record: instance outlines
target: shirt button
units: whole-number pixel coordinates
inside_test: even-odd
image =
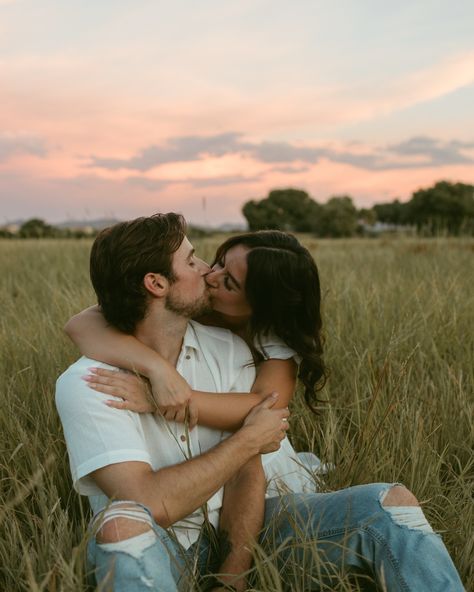
[[[188,361],[191,357],[189,354],[185,356],[185,357]]]
[[[180,440],[183,442],[185,442],[187,439],[185,435],[181,435]]]

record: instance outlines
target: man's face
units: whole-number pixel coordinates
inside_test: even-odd
[[[204,276],[210,269],[208,265],[194,254],[194,249],[189,240],[185,237],[178,250],[174,253],[172,261],[172,269],[176,280],[171,284],[166,301],[165,305],[167,309],[180,315],[190,318],[204,314],[210,310],[210,298],[208,286],[204,280]]]

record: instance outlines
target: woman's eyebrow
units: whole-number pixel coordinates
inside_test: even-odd
[[[188,260],[194,255],[195,251],[195,250],[196,249],[192,248],[189,253],[186,259],[187,260]]]

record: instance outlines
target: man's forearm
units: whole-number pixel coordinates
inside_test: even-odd
[[[145,482],[145,504],[151,508],[155,518],[160,525],[167,527],[189,515],[206,502],[217,491],[251,458],[258,454],[258,448],[246,430],[242,429],[238,432],[207,452],[184,463],[162,469],[155,473],[149,474]]]
[[[140,461],[119,462],[105,466],[90,474],[100,489],[111,499],[133,500],[144,504],[150,509],[156,522],[165,528],[188,516],[201,506],[253,457],[263,452],[271,452],[278,449],[287,429],[288,410],[272,409],[277,397],[272,395],[255,407],[246,418],[244,426],[233,435],[203,454],[179,464],[153,471],[147,463]]]
[[[218,580],[223,583],[231,585],[238,591],[246,589],[246,573],[252,565],[252,546],[257,539],[263,524],[265,504],[265,497],[266,483],[260,455],[249,460],[240,470],[225,486],[219,526],[219,538],[221,557]]]

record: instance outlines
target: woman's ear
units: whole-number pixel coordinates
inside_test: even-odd
[[[154,273],[148,273],[144,276],[143,283],[144,287],[151,296],[158,298],[164,297],[166,294],[169,286],[169,282],[167,278],[160,274]]]

